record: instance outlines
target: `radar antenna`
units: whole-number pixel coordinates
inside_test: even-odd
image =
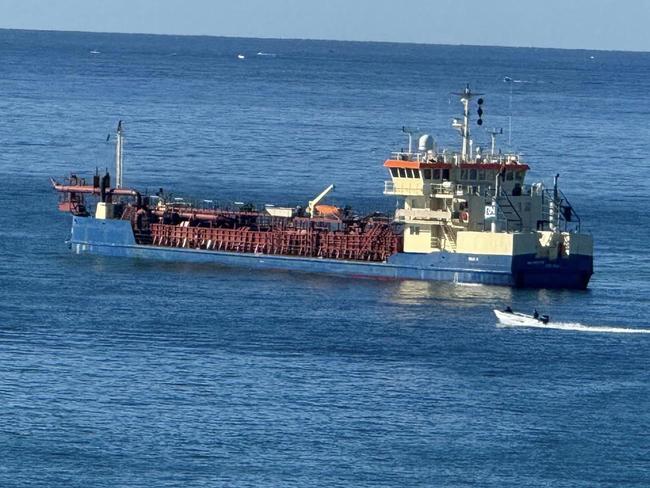
[[[502,135],[503,133],[503,129],[501,128],[493,128],[489,133],[491,137],[491,155],[493,156],[495,155],[496,141],[496,136],[498,135]]]
[[[402,126],[402,132],[408,134],[408,153],[412,155],[412,144],[413,134],[415,134],[419,132],[419,128],[414,128]]]

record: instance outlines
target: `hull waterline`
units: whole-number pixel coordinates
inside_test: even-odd
[[[179,247],[166,247],[137,244],[130,223],[122,220],[101,220],[77,216],[73,218],[71,244],[72,252],[173,262],[200,263],[263,270],[282,270],[299,272],[386,279],[437,281],[505,286],[584,289],[590,275],[590,260],[577,257],[560,265],[556,262],[545,262],[532,256],[496,256],[443,252],[425,254],[411,253],[397,253],[383,262],[372,262],[252,253],[227,252]]]

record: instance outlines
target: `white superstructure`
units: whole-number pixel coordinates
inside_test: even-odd
[[[580,221],[572,206],[558,188],[556,175],[553,189],[547,191],[542,184],[526,185],[525,178],[529,167],[517,153],[502,153],[496,150],[496,136],[503,131],[496,129],[485,133],[490,137],[489,151],[484,151],[474,143],[470,129],[473,100],[476,100],[477,124],[482,125],[484,100],[470,90],[469,86],[457,94],[463,107],[462,120],[454,119],[451,125],[459,131],[461,138],[460,152],[437,149],[434,139],[426,134],[420,136],[417,151],[413,151],[411,141],[415,133],[409,129],[409,151],[395,153],[383,164],[390,172],[391,180],[385,183],[384,194],[398,196],[402,202],[395,215],[395,220],[404,224],[404,252],[427,253],[443,251],[495,255],[535,254],[540,257],[556,259],[574,252],[592,255],[592,236],[580,233]]]

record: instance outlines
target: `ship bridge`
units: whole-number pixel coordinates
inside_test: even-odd
[[[392,158],[385,161],[384,165],[390,172],[391,180],[385,182],[384,194],[402,196],[417,196],[431,194],[430,189],[447,182],[453,182],[460,186],[473,187],[474,191],[485,194],[496,187],[496,177],[501,177],[501,187],[506,191],[518,193],[516,187],[523,188],[526,173],[529,169],[528,165],[520,162],[518,155],[506,155],[495,157],[478,158],[473,161],[459,163],[458,154],[427,157],[427,155],[402,153],[395,153]]]

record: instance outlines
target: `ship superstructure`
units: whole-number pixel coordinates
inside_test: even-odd
[[[392,178],[384,185],[384,194],[397,197],[403,203],[393,216],[378,214],[360,216],[350,210],[320,203],[335,186],[331,185],[304,207],[266,207],[259,209],[249,206],[218,209],[205,200],[202,206],[167,197],[163,191],[149,197],[123,186],[123,125],[118,123],[116,147],[116,185],[111,187],[110,174],[94,175],[92,185],[73,175],[63,184],[52,181],[54,188],[62,195],[59,209],[73,213],[71,245],[78,252],[187,261],[351,275],[540,287],[586,288],[592,272],[592,237],[582,232],[579,217],[557,185],[557,175],[552,188],[524,183],[529,168],[518,154],[497,153],[495,139],[499,131],[492,131],[489,151],[475,146],[470,132],[472,103],[475,98],[480,124],[484,100],[467,88],[458,94],[463,108],[462,119],[453,122],[463,141],[459,153],[438,149],[432,136],[420,135],[416,149],[412,148],[415,131],[409,131],[409,150],[395,153],[384,164]],[[97,201],[93,208],[88,202],[88,195]]]
[[[391,180],[385,182],[384,194],[403,197],[403,208],[396,211],[396,220],[405,224],[403,249],[407,253],[420,253],[445,252],[473,255],[479,261],[481,256],[529,256],[529,263],[555,262],[560,265],[577,256],[582,260],[592,261],[592,236],[581,232],[581,220],[567,198],[558,188],[559,175],[555,175],[553,187],[548,189],[542,184],[526,185],[525,180],[529,167],[518,154],[501,153],[496,150],[496,137],[501,131],[491,130],[491,143],[488,152],[474,146],[470,131],[471,114],[470,103],[476,96],[468,87],[459,95],[463,108],[462,121],[454,120],[452,125],[460,132],[462,143],[460,152],[438,151],[434,139],[426,134],[419,138],[417,151],[412,150],[412,134],[409,132],[409,151],[395,153],[383,164],[390,172]],[[477,98],[478,122],[482,121],[484,99]],[[527,283],[527,276],[515,276],[515,282]],[[591,266],[586,266],[585,287],[591,273]]]

